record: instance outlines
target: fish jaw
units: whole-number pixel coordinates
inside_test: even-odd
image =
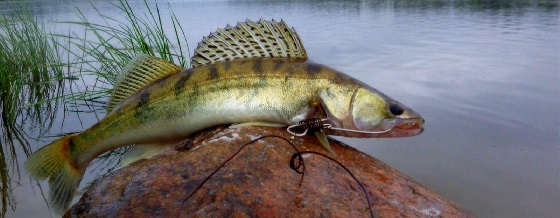
[[[391,130],[385,133],[380,134],[374,137],[379,138],[386,138],[405,137],[409,137],[418,135],[422,133],[423,131],[423,127],[424,119],[420,118],[409,118],[405,119],[398,119],[395,126],[391,128]]]
[[[425,122],[421,115],[417,113],[411,109],[403,106],[405,109],[403,114],[396,116],[395,120],[395,124],[392,129],[383,136],[381,137],[409,137],[418,135],[423,132],[423,126]]]
[[[423,132],[423,127],[424,119],[420,118],[412,118],[402,119],[396,118],[394,119],[389,119],[382,121],[384,122],[374,129],[363,131],[365,130],[361,130],[340,128],[327,129],[326,131],[328,135],[332,135],[348,137],[359,138],[390,138],[409,137],[418,135]]]

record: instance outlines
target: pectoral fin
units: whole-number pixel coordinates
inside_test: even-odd
[[[329,152],[334,155],[336,155],[336,152],[331,148],[327,137],[324,131],[321,129],[322,130],[314,131],[314,133],[315,135],[322,146]]]

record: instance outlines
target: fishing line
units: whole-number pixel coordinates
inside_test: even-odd
[[[297,153],[293,154],[290,160],[290,166],[292,166],[293,162],[297,160],[295,159],[301,158],[302,154],[313,154],[321,156],[327,159],[336,163],[346,171],[354,180],[360,187],[366,198],[370,214],[371,217],[374,218],[373,208],[372,207],[370,198],[364,186],[356,176],[345,166],[342,163],[327,155],[319,152],[313,151],[302,151]]]
[[[265,138],[278,138],[283,140],[290,144],[292,148],[296,151],[296,155],[299,151],[295,145],[289,140],[281,136],[275,135],[264,135],[266,136],[261,136],[255,139],[243,144],[235,153],[226,160],[220,164],[217,168],[204,179],[187,197],[187,198],[183,200],[183,205],[186,200],[191,198],[203,185],[221,169],[230,161],[238,155],[245,147],[258,141]],[[293,160],[290,161],[290,167],[296,172],[301,175],[300,179],[299,186],[301,186],[303,182],[305,169],[305,165],[303,159],[300,154],[297,163]]]
[[[183,201],[183,204],[193,196],[197,191],[201,189],[204,184],[220,170],[230,161],[236,157],[241,151],[249,145],[266,138],[277,138],[281,139],[289,144],[296,152],[291,156],[289,164],[290,168],[297,173],[301,175],[299,183],[299,187],[303,186],[302,185],[306,169],[303,154],[313,154],[321,156],[327,159],[336,163],[346,171],[354,180],[360,187],[366,198],[367,203],[370,214],[370,217],[375,218],[372,207],[370,198],[364,186],[356,176],[344,165],[340,162],[322,153],[317,152],[313,151],[299,151],[295,145],[288,139],[282,136],[276,135],[264,135],[245,143],[232,155],[224,161],[197,186]],[[308,124],[311,125],[318,125],[319,121],[314,124]]]

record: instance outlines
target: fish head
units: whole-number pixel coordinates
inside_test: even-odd
[[[424,120],[420,115],[408,107],[378,91],[369,87],[358,87],[353,93],[350,102],[350,106],[347,117],[341,122],[336,122],[340,126],[334,125],[329,134],[353,137],[378,138],[403,137],[415,136],[422,133]]]

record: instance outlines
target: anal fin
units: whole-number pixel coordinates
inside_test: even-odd
[[[154,144],[145,144],[141,145],[136,145],[132,146],[131,150],[125,153],[120,163],[122,167],[125,167],[137,161],[144,159],[148,159],[162,153],[167,150],[165,146],[166,145]],[[169,149],[172,146],[168,146]]]
[[[286,125],[286,124],[270,122],[244,122],[246,123],[241,123],[232,125],[228,128],[238,128],[251,126],[255,126],[272,127],[285,127]]]

